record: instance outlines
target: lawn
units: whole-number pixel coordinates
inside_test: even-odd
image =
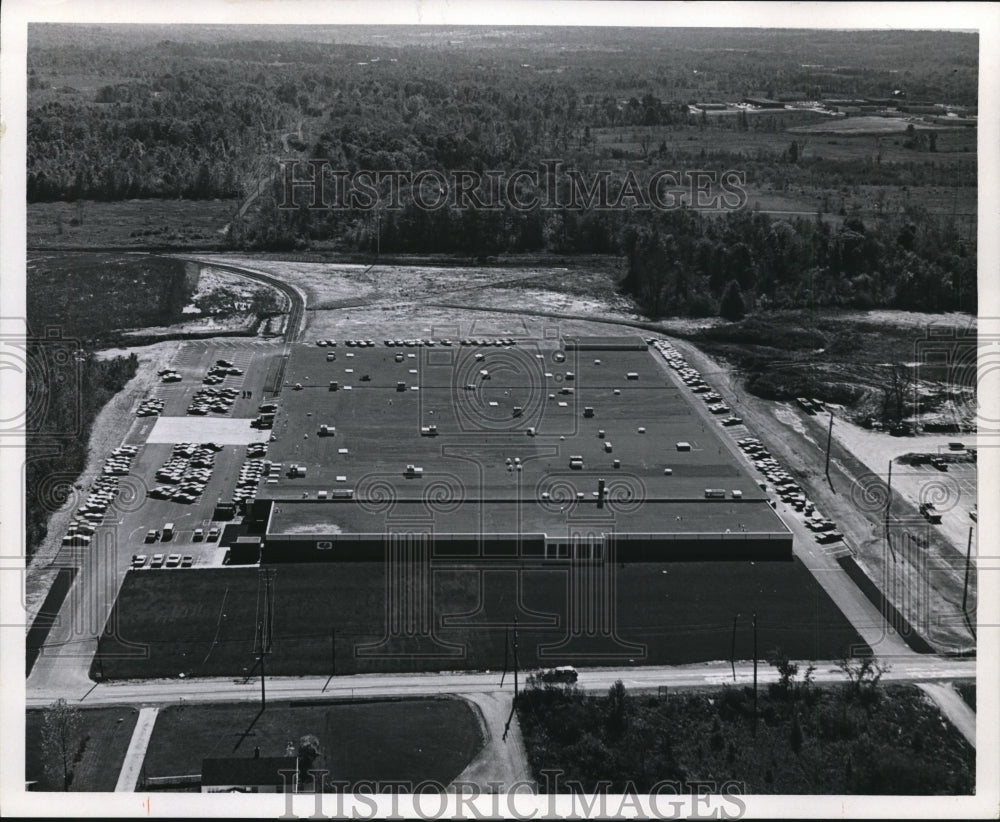
[[[222,704],[173,706],[159,712],[144,762],[144,773],[148,778],[200,773],[203,758],[252,757],[258,746],[262,757],[284,756],[289,742],[297,747],[301,737],[310,733],[319,739],[321,754],[312,767],[329,770],[331,780],[346,780],[353,785],[361,781],[407,780],[415,784],[429,778],[446,785],[457,777],[485,743],[475,709],[462,699],[435,698],[348,702],[270,703],[262,715],[257,704]]]
[[[80,709],[81,724],[70,790],[96,792],[114,791],[138,716],[136,707]],[[53,782],[46,776],[44,768],[45,758],[42,742],[43,710],[28,710],[26,717],[25,763],[25,781],[36,782],[32,789],[42,791],[57,791],[62,789],[61,781]]]
[[[618,609],[605,637],[592,626],[608,615],[577,600],[590,623],[573,630],[568,617],[571,580],[568,565],[543,568],[483,570],[435,559],[429,573],[399,587],[400,597],[387,601],[388,571],[383,563],[348,562],[273,566],[273,646],[266,667],[272,675],[330,675],[334,649],[337,674],[426,670],[501,670],[506,632],[517,614],[519,629],[519,661],[522,669],[554,664],[601,665],[642,664],[666,665],[729,659],[737,613],[736,658],[752,658],[751,614],[757,614],[760,653],[779,646],[795,659],[830,659],[861,640],[833,602],[799,562],[631,563],[609,568]],[[126,578],[115,606],[119,637],[104,636],[92,670],[110,679],[163,676],[241,676],[255,672],[255,637],[262,584],[256,567],[163,573],[131,572]],[[427,623],[415,623],[425,612]]]
[[[591,696],[557,687],[522,692],[518,702],[519,718],[532,771],[544,786],[543,770],[554,769],[562,773],[562,791],[593,792],[601,780],[609,780],[608,793],[622,793],[629,782],[642,794],[664,779],[675,783],[682,794],[699,781],[739,784],[741,794],[816,794],[971,795],[975,786],[975,751],[917,687],[876,685],[877,699],[867,703],[860,695],[849,696],[845,685],[778,692],[777,686],[759,693],[759,716],[755,726],[752,688],[672,693],[663,697],[631,696],[612,688],[608,696]]]

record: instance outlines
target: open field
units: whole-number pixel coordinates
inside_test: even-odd
[[[28,258],[26,274],[28,319],[38,325],[59,327],[64,337],[75,338],[88,347],[95,341],[113,339],[123,330],[151,325],[167,324],[185,319],[182,311],[198,281],[197,271],[179,260],[140,254],[73,252],[56,253],[31,253]]]
[[[37,202],[27,204],[27,234],[29,247],[58,248],[104,247],[108,246],[141,249],[150,247],[203,248],[219,248],[225,244],[225,236],[221,233],[239,205],[239,201],[211,200],[146,199],[114,202],[83,201],[73,202]]]
[[[956,313],[934,315],[911,312],[855,312],[778,311],[751,315],[739,323],[720,325],[685,335],[710,354],[726,359],[743,374],[748,391],[767,399],[792,399],[797,396],[814,397],[844,407],[848,417],[861,423],[868,417],[879,420],[893,366],[906,366],[906,378],[920,389],[918,396],[907,390],[903,418],[914,417],[911,397],[920,396],[919,419],[922,425],[945,422],[956,430],[974,425],[974,375],[964,364],[975,354],[975,316]]]
[[[730,658],[734,617],[739,613],[736,654],[741,660],[752,656],[750,614],[757,613],[760,649],[779,646],[796,659],[831,659],[861,639],[800,562],[648,563],[617,565],[608,569],[617,637],[586,636],[569,615],[571,586],[578,577],[591,577],[587,566],[522,569],[510,565],[493,569],[434,560],[405,584],[407,595],[428,608],[426,622],[413,623],[410,636],[394,633],[404,605],[387,592],[391,573],[384,561],[281,565],[272,569],[274,597],[273,650],[267,661],[268,675],[327,674],[335,656],[336,674],[387,671],[503,669],[505,634],[517,615],[519,628],[519,659],[522,669],[571,662],[590,665],[643,664],[663,665]],[[256,668],[254,649],[262,586],[257,568],[228,568],[182,571],[128,573],[114,609],[120,637],[103,636],[98,657],[106,678],[252,675]]]
[[[73,777],[69,790],[74,791],[105,792],[114,791],[138,715],[138,709],[130,707],[80,709],[81,727],[77,748],[74,752]],[[45,791],[62,791],[61,779],[56,785],[44,774],[46,755],[42,742],[44,711],[28,710],[26,718],[25,781],[38,783],[31,789]]]
[[[823,118],[815,123],[784,128],[742,130],[718,128],[700,128],[696,126],[601,128],[591,130],[597,145],[606,150],[616,149],[639,157],[644,143],[652,156],[656,157],[661,142],[666,142],[668,159],[700,158],[704,149],[716,156],[723,154],[752,159],[765,155],[770,160],[781,160],[792,140],[804,141],[804,150],[799,156],[800,162],[813,158],[837,161],[858,161],[876,154],[875,137],[886,137],[882,145],[882,163],[899,163],[936,160],[949,163],[975,160],[977,147],[976,128],[950,128],[923,123],[914,118],[915,128],[936,132],[938,152],[921,151],[905,148],[901,138],[910,122],[901,118],[873,117]]]
[[[301,737],[310,733],[319,739],[321,754],[312,767],[330,771],[329,779],[351,783],[402,780],[418,783],[429,778],[447,786],[481,749],[484,741],[475,709],[459,698],[284,703],[269,702],[263,714],[256,704],[181,704],[159,711],[144,763],[145,775],[155,777],[200,774],[203,758],[251,757],[258,746],[262,757],[283,757],[289,740],[297,747]]]
[[[812,124],[790,127],[788,131],[798,133],[829,133],[849,135],[866,134],[896,134],[905,132],[910,125],[922,130],[948,131],[950,127],[927,122],[920,116],[904,117],[886,117],[874,116],[856,116],[826,120]],[[975,128],[964,128],[962,130],[974,135]],[[961,142],[959,138],[961,132],[953,137],[957,142]]]

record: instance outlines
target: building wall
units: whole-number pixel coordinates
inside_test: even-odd
[[[541,564],[579,559],[596,560],[611,558],[615,561],[640,562],[689,561],[783,561],[792,559],[792,537],[791,533],[677,534],[640,534],[616,535],[611,539],[586,536],[579,538],[547,538],[543,535],[460,535],[402,534],[392,536],[381,534],[357,535],[273,535],[264,540],[263,560],[265,564],[295,562],[384,561],[391,546],[396,548],[429,544],[432,560],[490,564],[511,560],[529,564]]]

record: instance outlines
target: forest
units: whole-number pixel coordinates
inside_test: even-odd
[[[529,682],[515,702],[533,775],[549,792],[615,795],[631,791],[642,794],[671,783],[677,793],[697,792],[705,783],[716,786],[710,792],[760,794],[820,794],[961,795],[975,789],[975,751],[913,685],[883,685],[882,676],[890,667],[871,656],[837,662],[848,676],[843,686],[820,686],[812,681],[814,668],[801,669],[776,648],[768,656],[780,677],[755,696],[752,687],[723,686],[722,690],[674,691],[657,696],[629,693],[620,680],[604,695],[593,695],[571,687]]]
[[[820,140],[786,130],[825,119],[809,109],[707,117],[689,107],[699,101],[734,101],[751,94],[883,98],[893,94],[976,109],[977,36],[942,32],[792,32],[737,30],[305,28],[108,26],[80,27],[33,25],[29,39],[28,202],[128,201],[134,198],[233,202],[233,217],[218,240],[227,247],[251,250],[325,250],[390,254],[446,253],[482,259],[505,254],[610,254],[628,259],[627,289],[649,316],[717,314],[728,291],[731,313],[789,307],[839,306],[975,311],[976,240],[940,204],[906,194],[911,186],[976,187],[975,142],[959,131],[908,128],[905,134]],[[405,196],[399,208],[349,209],[284,208],[280,159],[322,159],[340,171],[532,169],[553,156],[585,176],[608,170],[616,180],[630,172],[645,180],[659,169],[740,170],[749,188],[820,192],[831,213],[780,217],[752,213],[544,208],[487,210],[449,207],[428,212]],[[899,188],[906,204],[864,215],[842,205],[847,192],[878,185]],[[136,210],[138,235],[157,233]]]

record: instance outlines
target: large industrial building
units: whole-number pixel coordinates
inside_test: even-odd
[[[528,340],[375,340],[374,344],[302,345],[293,349],[286,364],[268,455],[271,464],[246,521],[246,532],[231,545],[231,561],[272,563],[378,559],[415,553],[440,560],[533,563],[585,560],[608,561],[791,560],[792,536],[718,423],[640,336]]]

